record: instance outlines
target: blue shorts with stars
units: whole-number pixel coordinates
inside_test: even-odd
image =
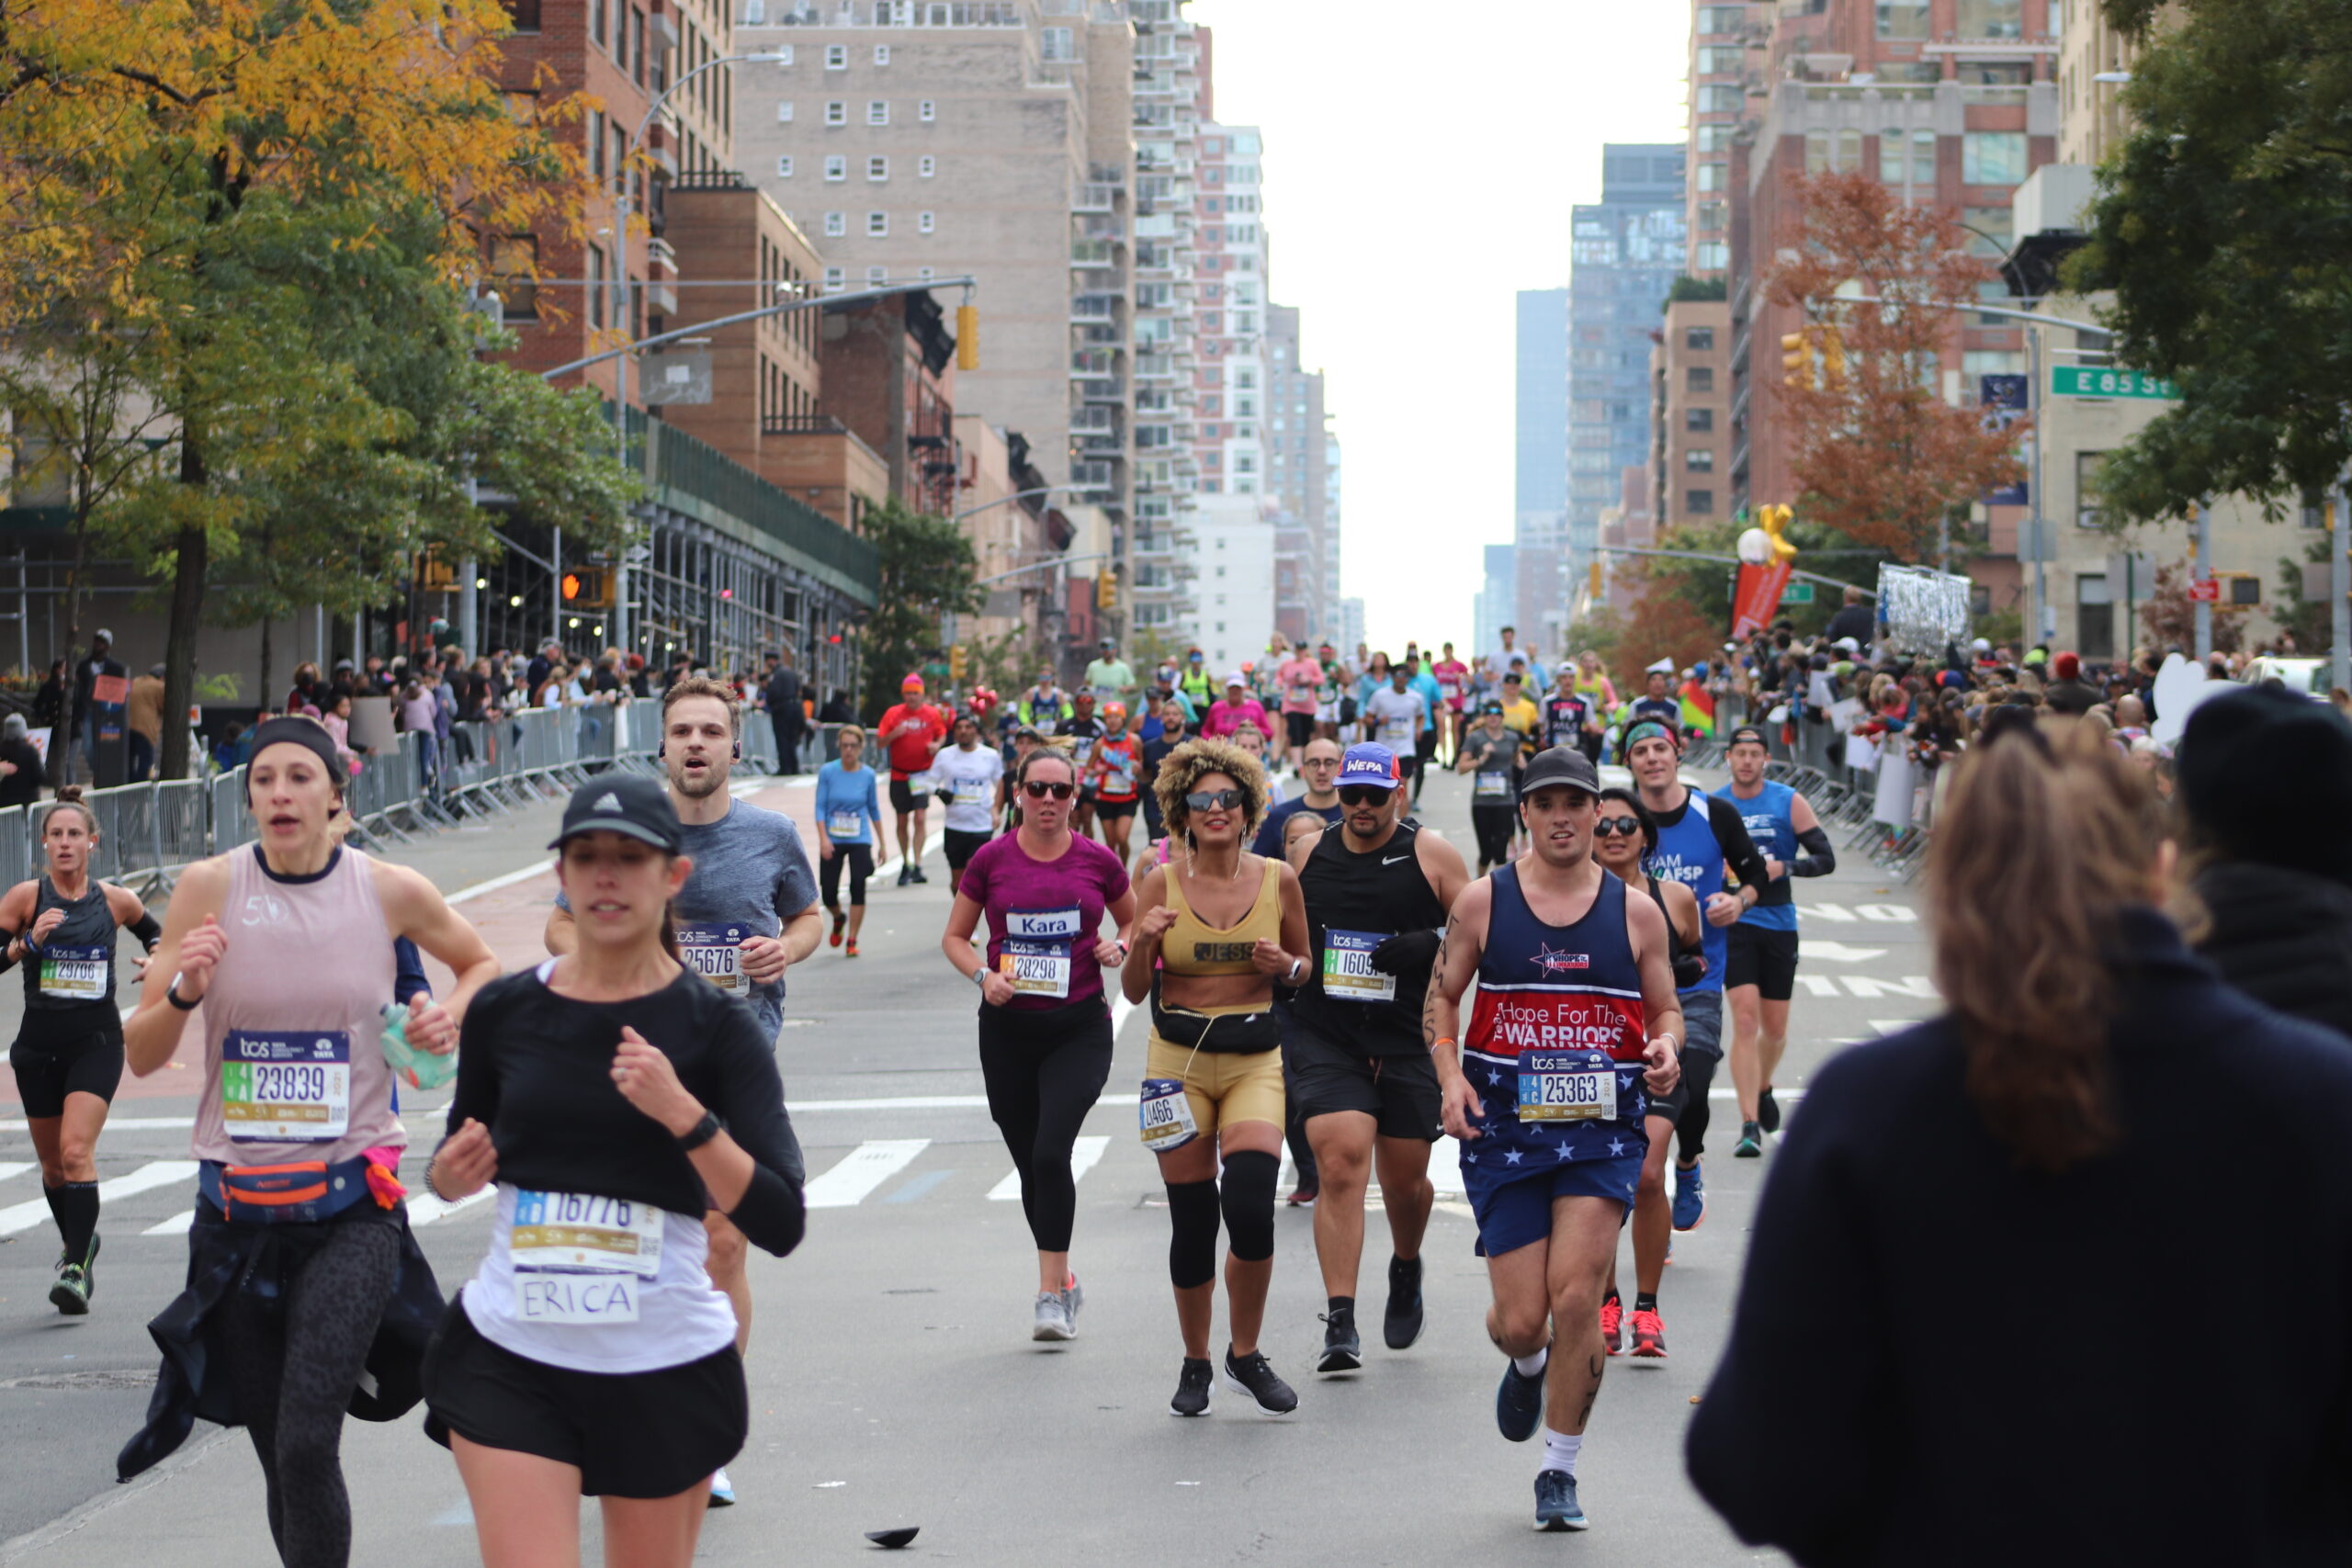
[[[1481,1136],[1461,1144],[1461,1172],[1478,1230],[1475,1252],[1491,1258],[1550,1238],[1553,1228],[1553,1202],[1557,1198],[1587,1196],[1613,1200],[1629,1217],[1649,1142],[1645,1128],[1640,1064],[1619,1064],[1620,1106],[1631,1111],[1626,1119],[1521,1123],[1508,1099],[1489,1091],[1481,1094],[1488,1114],[1477,1122]],[[1473,1084],[1485,1075],[1471,1067]]]

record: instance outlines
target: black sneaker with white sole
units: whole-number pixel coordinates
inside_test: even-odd
[[[1294,1390],[1272,1371],[1262,1352],[1254,1351],[1245,1357],[1237,1358],[1229,1348],[1224,1362],[1225,1380],[1228,1387],[1251,1398],[1261,1414],[1272,1416],[1285,1416],[1295,1412],[1299,1402]]]
[[[1362,1347],[1351,1307],[1338,1307],[1322,1315],[1327,1327],[1324,1347],[1316,1362],[1315,1371],[1322,1376],[1343,1375],[1360,1371],[1363,1364]]]
[[[1171,1415],[1189,1417],[1205,1416],[1210,1410],[1214,1370],[1210,1360],[1188,1359],[1182,1360],[1178,1389],[1170,1402]]]

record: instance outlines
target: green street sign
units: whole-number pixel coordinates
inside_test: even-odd
[[[1785,585],[1780,600],[1781,605],[1809,604],[1815,601],[1815,586],[1812,582],[1792,581]]]
[[[2054,395],[2086,397],[2155,400],[2176,400],[2180,396],[2177,384],[2143,372],[2078,366],[2059,366],[2052,368],[2052,391]]]

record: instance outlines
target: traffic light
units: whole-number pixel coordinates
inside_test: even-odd
[[[1597,557],[1590,564],[1589,570],[1589,597],[1598,603],[1603,592],[1603,563]]]
[[[967,651],[964,644],[952,645],[949,653],[949,671],[951,679],[957,683],[964,682],[967,674]]]
[[[435,549],[428,549],[422,554],[419,563],[419,588],[425,592],[454,592],[457,586],[454,569],[449,563],[442,559]]]
[[[1821,326],[1822,385],[1826,389],[1843,386],[1847,374],[1847,361],[1842,341],[1842,328],[1832,324]]]
[[[1115,576],[1106,569],[1099,574],[1096,580],[1096,604],[1098,609],[1105,611],[1114,610],[1117,605],[1117,591]]]
[[[975,371],[979,368],[978,316],[978,308],[968,303],[958,307],[956,314],[956,365],[959,371]]]
[[[562,599],[567,607],[587,609],[610,608],[612,602],[612,590],[609,573],[603,568],[584,567],[565,573],[560,580],[560,587]]]
[[[1784,384],[1793,388],[1809,388],[1817,384],[1814,360],[1815,351],[1811,327],[1794,333],[1782,334],[1780,340],[1784,368]]]

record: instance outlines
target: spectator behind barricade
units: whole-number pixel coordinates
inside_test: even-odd
[[[2175,766],[2187,840],[2186,884],[2201,910],[2186,912],[2198,947],[2232,984],[2268,1005],[2352,1035],[2352,724],[2330,706],[2285,691],[2256,687],[2234,690],[2199,704],[2187,721]]]
[[[818,718],[820,724],[836,725],[853,722],[854,716],[848,691],[837,687],[831,693],[819,712]]]
[[[40,755],[28,738],[27,722],[23,715],[11,714],[0,722],[0,808],[32,806],[41,798],[43,770]]]
[[[1928,862],[1928,923],[1946,1016],[1831,1056],[1781,1139],[1755,1214],[1729,1342],[1688,1428],[1690,1475],[1741,1538],[1811,1564],[2346,1563],[2352,1554],[2343,1471],[2352,1387],[2352,1169],[2341,1151],[2352,1117],[2352,1054],[2329,1032],[2266,1009],[2222,982],[2158,909],[2173,853],[2144,778],[2080,726],[2023,724],[1982,743],[1961,763]],[[2184,1405],[2183,1351],[2246,1313],[2245,1277],[2209,1258],[2213,1247],[2260,1262],[2260,1355],[2202,1357]],[[2229,1104],[2181,1088],[2207,1077],[2260,1107],[2261,1190],[2218,1178]],[[2003,1337],[1998,1354],[1955,1354],[1996,1325],[2025,1320],[2066,1327]],[[2281,826],[2232,804],[2233,825],[2248,833]],[[1837,1355],[1822,1354],[1823,1303],[1835,1303]]]
[[[165,666],[159,662],[130,682],[125,718],[129,748],[127,780],[133,783],[145,781],[153,773],[160,747]]]
[[[30,724],[33,728],[49,728],[51,733],[51,745],[57,746],[65,739],[62,728],[66,715],[67,660],[59,657],[51,662],[45,678],[32,699]]]
[[[2082,678],[2081,660],[2075,653],[2060,651],[2051,661],[2052,679],[2044,694],[2044,703],[2052,712],[2068,716],[2082,716],[2103,700],[2101,692]]]
[[[638,699],[650,699],[653,694],[651,679],[642,654],[630,652],[626,657],[627,684],[631,696]]]

